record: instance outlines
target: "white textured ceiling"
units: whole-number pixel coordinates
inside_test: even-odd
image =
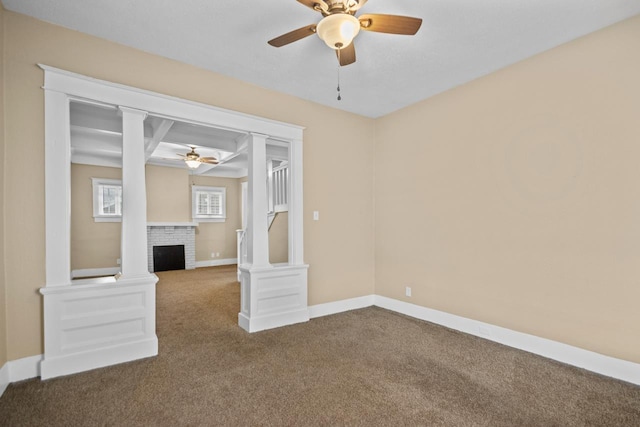
[[[286,32],[319,21],[319,14],[293,0],[249,1],[193,0],[2,0],[6,9],[213,71],[261,86],[333,107],[371,117],[381,116],[576,38],[640,13],[640,0],[369,0],[359,13],[385,13],[421,17],[424,23],[415,37],[362,32],[356,38],[357,63],[341,68],[342,101],[336,101],[337,63],[334,52],[314,35],[282,48],[272,48],[267,41]]]

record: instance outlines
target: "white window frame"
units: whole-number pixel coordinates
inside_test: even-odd
[[[192,185],[192,217],[194,222],[226,222],[226,187],[200,186]],[[206,214],[198,214],[197,209],[197,192],[205,192],[215,194],[219,194],[221,197],[221,209],[222,213],[220,215]]]
[[[122,209],[122,204],[120,207],[120,214],[105,214],[101,212],[100,199],[100,187],[105,185],[122,187],[122,180],[99,178],[91,178],[92,182],[93,196],[93,216],[95,222],[122,222],[122,217],[121,213]],[[122,197],[119,202],[122,203]]]

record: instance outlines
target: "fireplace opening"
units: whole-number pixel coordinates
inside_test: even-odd
[[[153,246],[153,262],[154,272],[174,270],[185,270],[185,245],[168,245],[166,246]]]

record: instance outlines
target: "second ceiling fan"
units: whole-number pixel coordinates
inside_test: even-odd
[[[328,46],[336,51],[340,66],[348,65],[356,61],[355,49],[353,40],[361,29],[369,31],[392,34],[413,35],[419,30],[422,22],[421,18],[382,14],[366,14],[355,17],[355,14],[368,0],[296,0],[300,3],[315,10],[324,16],[318,24],[309,25],[295,30],[275,38],[268,42],[271,46],[280,47],[299,40],[316,33]]]
[[[211,164],[215,165],[219,163],[218,159],[214,157],[203,157],[196,153],[194,146],[190,146],[191,151],[186,154],[178,154],[185,162],[187,166],[191,169],[196,169],[202,164]]]

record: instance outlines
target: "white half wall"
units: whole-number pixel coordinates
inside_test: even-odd
[[[41,378],[46,379],[157,355],[158,349],[158,341],[155,332],[155,286],[158,279],[154,274],[135,279],[113,278],[88,279],[69,286],[45,287],[40,290],[44,297],[45,354],[41,364]]]
[[[267,268],[256,268],[240,266],[241,300],[241,310],[238,316],[239,326],[249,332],[254,332],[309,321],[309,315],[307,300],[307,265],[275,265]]]

